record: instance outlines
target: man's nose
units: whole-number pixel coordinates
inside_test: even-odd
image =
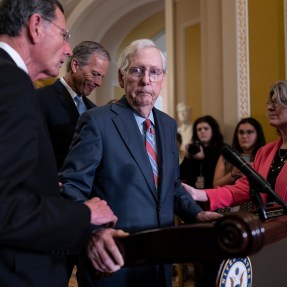
[[[142,76],[141,81],[145,84],[149,84],[150,83],[150,79],[149,70],[145,70],[143,75]]]

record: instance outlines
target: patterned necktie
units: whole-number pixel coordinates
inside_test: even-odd
[[[151,125],[151,121],[148,119],[147,118],[145,122],[146,130],[146,142],[145,140],[146,149],[148,154],[152,169],[155,183],[156,187],[158,187],[158,161],[156,152],[155,147],[155,143],[154,132]]]
[[[85,106],[81,97],[77,95],[75,98],[74,98],[77,104],[77,108],[80,115],[87,110]]]

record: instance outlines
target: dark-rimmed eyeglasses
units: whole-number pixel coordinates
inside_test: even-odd
[[[160,80],[162,75],[163,75],[163,70],[158,68],[152,68],[148,69],[141,67],[131,67],[126,69],[131,77],[135,79],[138,79],[144,76],[146,70],[147,71],[148,71],[150,81],[152,82],[156,82]]]
[[[60,30],[61,30],[63,38],[65,42],[68,42],[69,38],[70,40],[71,35],[70,31],[61,27],[57,24],[53,22],[47,18],[42,16],[43,20],[44,19],[51,24],[52,24]]]

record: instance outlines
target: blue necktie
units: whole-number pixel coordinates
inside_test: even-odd
[[[80,115],[87,110],[85,106],[81,97],[77,95],[75,98],[74,98],[77,104],[77,108]]]

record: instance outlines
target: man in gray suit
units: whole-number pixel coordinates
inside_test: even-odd
[[[119,84],[125,90],[125,94],[118,102],[91,110],[83,114],[78,123],[70,152],[60,173],[60,181],[64,184],[63,196],[81,202],[91,197],[96,196],[106,200],[118,218],[116,226],[129,232],[133,232],[174,225],[174,218],[175,214],[188,223],[207,220],[219,217],[217,213],[205,212],[200,208],[183,188],[179,179],[179,166],[177,142],[176,138],[177,128],[175,120],[153,107],[159,95],[164,82],[166,71],[166,62],[163,54],[151,40],[143,39],[132,42],[121,54],[119,62]],[[124,268],[107,278],[94,280],[92,275],[86,267],[88,263],[83,257],[78,267],[78,278],[79,286],[158,287],[172,287],[172,265],[159,265],[128,268]],[[94,235],[93,242],[98,249],[104,249],[103,239],[110,229],[101,229]],[[108,255],[97,262],[105,262],[109,268],[118,261],[112,261]],[[98,266],[97,270],[105,272],[105,269]]]
[[[68,152],[74,133],[76,124],[82,110],[79,105],[83,105],[82,109],[87,110],[95,107],[95,104],[87,98],[96,87],[100,87],[104,77],[108,70],[110,62],[110,56],[107,50],[101,45],[93,41],[83,41],[73,49],[73,54],[69,59],[66,66],[66,72],[65,76],[57,80],[54,84],[38,89],[37,93],[43,115],[47,124],[57,164],[58,171],[62,166],[65,158]]]

